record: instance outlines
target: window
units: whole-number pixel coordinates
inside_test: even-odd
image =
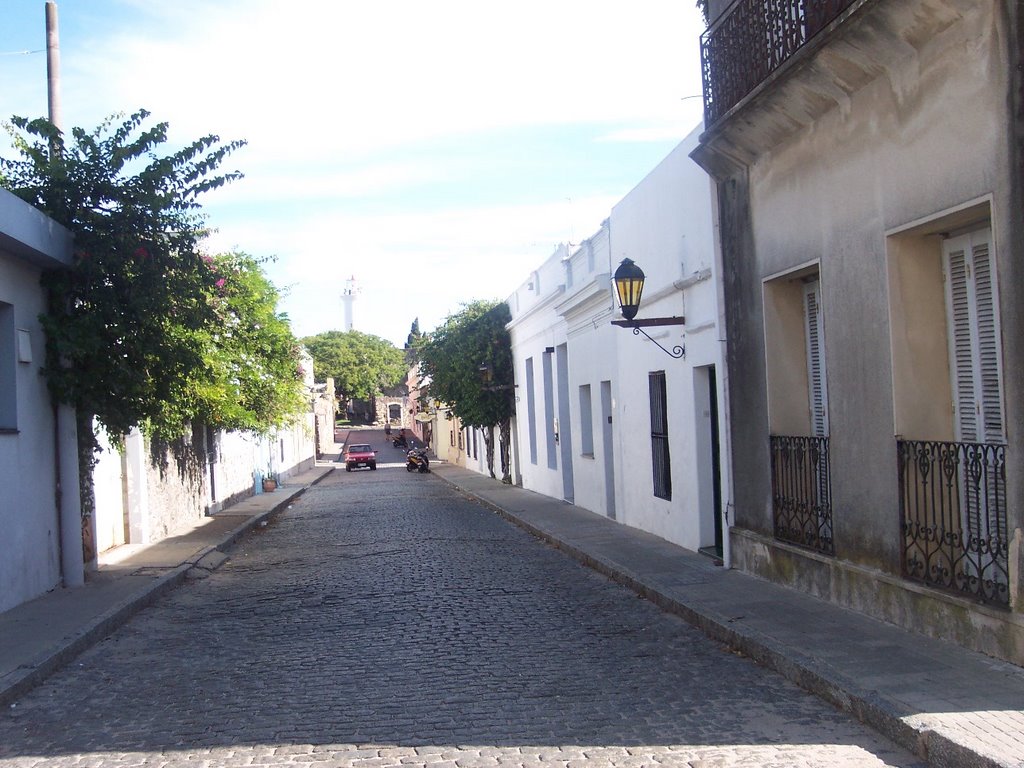
[[[649,381],[652,451],[654,496],[671,501],[671,471],[668,435],[667,398],[666,380],[664,371],[649,373]]]
[[[534,366],[533,357],[526,359],[526,376],[525,381],[527,400],[527,414],[530,460],[533,465],[537,465],[538,461],[536,415],[536,407],[534,391]]]
[[[1000,355],[1000,338],[995,277],[990,256],[990,233],[988,229],[945,240],[943,250],[947,292],[947,305],[951,369],[957,437],[959,441],[974,442],[1006,443]]]
[[[773,531],[776,538],[829,555],[834,554],[831,501],[829,449],[829,429],[826,363],[826,343],[820,275],[816,266],[809,266],[766,281],[764,288],[765,333],[769,414]]]
[[[554,396],[554,378],[552,362],[554,347],[549,347],[545,351],[542,361],[545,433],[546,441],[547,465],[549,469],[557,469],[557,447],[558,443]]]
[[[947,291],[947,305],[952,385],[954,405],[956,437],[959,442],[1000,446],[1006,443],[996,280],[991,257],[991,231],[984,229],[944,241],[943,252]],[[960,503],[963,528],[971,539],[1006,542],[1007,538],[1005,514],[1006,504],[1005,482],[1002,476],[1003,462],[994,460],[996,454],[990,449],[967,449],[979,451],[980,461],[966,461],[960,465],[961,480]]]
[[[826,437],[828,433],[827,394],[825,383],[824,338],[821,318],[820,287],[818,279],[805,284],[803,289],[804,299],[805,334],[807,350],[807,367],[811,436],[816,437]]]
[[[594,457],[592,408],[591,389],[590,385],[581,385],[579,389],[580,417],[581,435],[581,455],[588,457]]]
[[[17,366],[16,332],[15,327],[13,306],[0,301],[0,430],[17,430],[16,370]]]
[[[908,578],[989,604],[1010,605],[1010,540],[1006,491],[1007,475],[1013,465],[1007,459],[998,283],[989,202],[984,200],[955,208],[887,236],[895,420],[896,424],[903,574]]]

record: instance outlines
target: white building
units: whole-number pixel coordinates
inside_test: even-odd
[[[71,264],[72,238],[68,231],[10,193],[0,189],[0,481],[4,489],[0,519],[0,611],[7,610],[63,584],[74,587],[83,583],[82,528],[78,488],[78,461],[73,412],[67,407],[54,410],[41,369],[44,362],[45,338],[37,317],[46,311],[46,298],[39,279],[44,270],[63,268]]]
[[[562,246],[508,298],[517,394],[518,449],[523,486],[650,532],[689,549],[724,555],[725,515],[729,482],[726,440],[722,355],[712,213],[712,187],[707,176],[688,156],[698,142],[695,130],[614,208],[600,230],[574,251]],[[610,278],[624,257],[641,265],[647,277],[638,320],[677,318],[676,324],[644,327],[652,340],[611,324],[619,315]]]

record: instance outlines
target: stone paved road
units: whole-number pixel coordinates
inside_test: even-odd
[[[915,758],[786,681],[706,639],[703,635],[463,498],[435,478],[384,468],[377,471],[335,472],[270,525],[240,542],[228,563],[206,580],[184,585],[0,715],[0,768],[39,766],[315,766],[322,767],[423,765],[468,768],[505,765],[606,766],[917,766]]]

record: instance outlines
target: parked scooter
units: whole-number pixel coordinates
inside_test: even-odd
[[[429,472],[429,460],[424,449],[413,449],[408,452],[406,468],[408,472],[417,471],[421,473]]]

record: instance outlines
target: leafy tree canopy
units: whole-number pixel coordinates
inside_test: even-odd
[[[505,423],[514,412],[513,369],[510,338],[505,326],[512,318],[505,302],[489,301],[474,301],[446,319],[440,327],[427,335],[418,348],[422,375],[429,377],[429,396],[448,405],[464,425],[485,428]]]
[[[408,367],[414,366],[418,361],[418,349],[425,335],[421,332],[418,317],[413,320],[405,345],[405,360]]]
[[[340,400],[357,399],[366,400],[398,384],[406,373],[403,351],[395,347],[391,342],[374,335],[352,330],[346,332],[338,331],[329,331],[301,340],[314,359],[314,376],[319,381],[323,381],[328,377],[334,377],[336,391]]]
[[[218,321],[206,335],[203,376],[198,376],[196,414],[204,423],[218,428],[260,431],[283,425],[304,407],[300,348],[292,333],[287,317],[277,312],[279,293],[263,272],[260,261],[247,254],[236,252],[204,258],[214,278],[215,291],[210,300]]]
[[[217,332],[218,323],[241,321],[248,301],[241,296],[252,288],[239,285],[225,261],[216,271],[201,257],[199,245],[206,232],[196,199],[203,193],[241,176],[238,172],[216,174],[222,161],[245,142],[223,142],[209,135],[171,154],[159,157],[157,151],[167,140],[167,123],[144,128],[148,113],[140,110],[116,126],[112,117],[90,132],[74,127],[69,138],[47,120],[14,117],[7,126],[21,159],[0,159],[0,184],[70,229],[75,239],[73,268],[44,275],[50,306],[43,323],[47,334],[46,373],[51,391],[62,401],[74,405],[81,415],[95,416],[114,438],[136,426],[145,426],[162,438],[177,437],[189,420],[204,415],[226,425],[254,426],[270,414],[245,404],[251,419],[224,406],[231,388],[245,389],[244,376],[233,382],[229,370],[241,374],[240,359],[262,356],[265,346],[244,349]],[[248,279],[254,273],[237,262]],[[236,357],[233,363],[217,356]]]

